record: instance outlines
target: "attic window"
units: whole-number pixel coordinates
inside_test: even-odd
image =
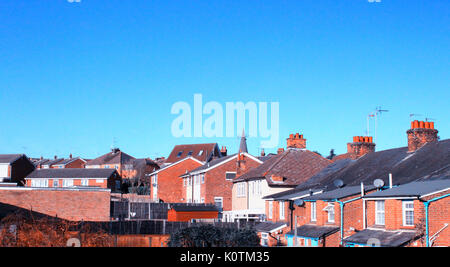
[[[201,156],[203,154],[203,150],[200,150],[198,154],[198,156]]]
[[[194,151],[189,151],[188,154],[188,156],[192,156],[193,152]]]
[[[179,151],[177,155],[177,157],[181,157],[181,156],[183,153],[183,151]]]
[[[236,176],[236,172],[226,172],[226,180],[233,180]]]

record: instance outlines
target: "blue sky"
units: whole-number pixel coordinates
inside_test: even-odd
[[[178,101],[193,102],[194,93],[202,93],[204,102],[280,102],[280,147],[284,147],[288,134],[299,132],[306,136],[308,148],[327,155],[332,147],[339,153],[346,153],[346,143],[352,140],[352,136],[365,134],[367,115],[378,106],[390,110],[379,118],[377,151],[406,145],[406,131],[410,124],[409,113],[423,114],[416,119],[434,118],[442,140],[450,137],[450,2],[446,0],[384,0],[380,3],[370,3],[366,0],[294,0],[290,1],[196,0],[162,1],[144,0],[83,0],[79,3],[70,3],[65,0],[1,0],[0,8],[0,153],[24,153],[33,157],[67,157],[69,153],[89,159],[108,152],[113,142],[124,151],[136,157],[167,156],[174,145],[182,143],[217,142],[235,153],[239,143],[238,138],[174,138],[171,133],[171,123],[177,116],[170,113],[171,106]],[[248,139],[249,151],[254,154],[258,153],[260,138]]]

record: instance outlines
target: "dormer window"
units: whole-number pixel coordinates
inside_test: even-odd
[[[200,150],[198,154],[198,156],[201,156],[203,154],[203,150]]]
[[[183,151],[179,151],[177,155],[177,157],[181,157],[181,156],[183,153]]]
[[[194,151],[189,151],[187,155],[190,156],[192,156],[193,152]]]

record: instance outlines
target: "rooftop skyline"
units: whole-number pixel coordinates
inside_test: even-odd
[[[229,153],[237,153],[240,143],[241,128],[232,138],[175,138],[171,132],[171,123],[178,116],[171,114],[171,106],[178,101],[193,103],[194,94],[202,94],[204,102],[215,101],[223,105],[227,102],[279,102],[279,147],[286,147],[286,138],[298,132],[307,139],[307,148],[327,156],[332,148],[339,154],[345,153],[352,137],[366,135],[367,117],[377,106],[390,111],[378,116],[376,151],[406,146],[411,120],[433,120],[441,140],[450,138],[450,115],[448,101],[450,96],[450,3],[446,0],[425,1],[419,0],[383,0],[379,3],[365,0],[343,1],[328,0],[308,1],[175,1],[119,1],[83,0],[78,3],[64,0],[52,1],[5,0],[0,2],[0,104],[0,153],[24,153],[31,157],[69,157],[95,158],[108,152],[113,145],[135,157],[167,157],[174,146],[180,144],[217,142],[220,146],[227,146]],[[249,154],[258,154],[261,138],[246,137]],[[370,125],[370,135],[374,136],[374,121]],[[266,153],[276,153],[277,148],[265,149]]]

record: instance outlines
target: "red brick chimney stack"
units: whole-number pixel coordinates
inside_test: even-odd
[[[222,146],[221,149],[220,154],[221,152],[221,156],[227,156],[227,150],[226,146]]]
[[[434,142],[438,141],[438,137],[437,135],[438,131],[434,127],[434,122],[427,122],[415,120],[415,121],[411,122],[411,129],[407,130],[408,142],[408,152],[413,152],[423,146],[427,143]]]
[[[303,138],[303,135],[301,135],[298,133],[296,133],[294,137],[294,134],[290,134],[289,138],[287,138],[287,148],[299,148],[303,149],[306,148],[306,139]]]
[[[373,143],[373,137],[369,136],[356,136],[354,137],[353,138],[353,142],[347,144],[348,152],[351,156],[352,159],[357,159],[369,153],[371,153],[375,151],[375,143]]]
[[[277,150],[277,154],[280,154],[284,152],[284,148],[280,148]]]
[[[262,149],[261,152],[261,156],[264,157],[266,155],[264,149]]]

